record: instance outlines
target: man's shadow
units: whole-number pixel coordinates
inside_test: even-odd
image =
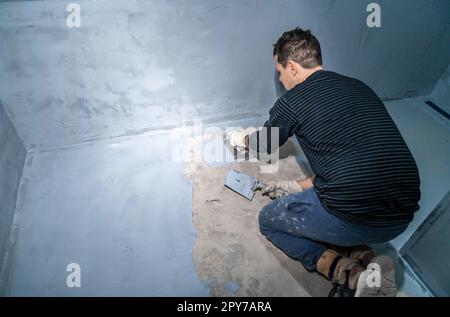
[[[277,98],[279,98],[283,96],[287,91],[284,87],[282,83],[281,83],[279,79],[279,75],[277,71],[274,71],[274,87],[275,85],[276,94]]]

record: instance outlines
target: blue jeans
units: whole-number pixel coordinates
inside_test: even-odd
[[[274,201],[263,207],[259,215],[260,230],[271,242],[289,256],[299,261],[310,271],[315,271],[317,262],[325,251],[329,249],[328,245],[347,247],[386,242],[392,240],[404,231],[407,226],[390,229],[369,229],[350,224],[329,213],[322,205],[313,187],[305,191],[292,194]]]

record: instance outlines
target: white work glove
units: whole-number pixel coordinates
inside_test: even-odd
[[[264,187],[261,191],[263,196],[264,195],[268,195],[270,199],[277,199],[288,195],[297,192],[301,192],[304,190],[303,189],[297,181],[289,180],[283,180],[285,181],[270,182],[266,183]]]
[[[235,130],[231,131],[228,133],[226,138],[231,146],[239,151],[242,151],[246,149],[245,138],[245,137],[250,135],[256,131],[256,129],[254,128],[248,128],[244,130]]]

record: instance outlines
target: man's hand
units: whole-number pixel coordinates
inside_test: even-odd
[[[286,181],[269,182],[265,184],[265,186],[261,191],[263,195],[267,195],[272,199],[277,199],[288,195],[297,192],[301,192],[304,190],[303,189],[297,181],[289,180],[290,181],[284,180]]]
[[[234,130],[228,133],[226,138],[231,146],[238,149],[239,150],[244,150],[248,148],[249,139],[249,135],[250,135],[257,130],[254,128],[248,128],[242,131]]]

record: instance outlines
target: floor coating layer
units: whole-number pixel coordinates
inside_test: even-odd
[[[192,258],[192,249],[195,239],[195,232],[192,223],[192,183],[182,177],[183,163],[171,162],[169,138],[162,136],[146,136],[124,141],[101,142],[52,151],[30,154],[23,179],[16,218],[17,234],[16,248],[8,294],[14,296],[51,296],[55,295],[72,296],[84,295],[89,296],[207,296],[210,292],[198,279]],[[78,263],[81,268],[81,288],[67,288],[66,279],[69,274],[66,270],[69,263]]]

